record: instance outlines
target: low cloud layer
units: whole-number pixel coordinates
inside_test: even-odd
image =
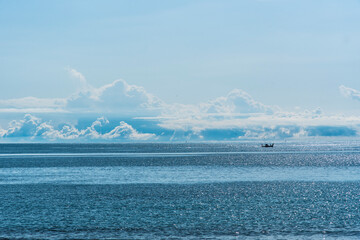
[[[0,138],[5,139],[15,139],[77,141],[87,140],[100,141],[181,141],[192,140],[196,141],[217,140],[302,138],[319,136],[326,137],[350,137],[359,135],[360,117],[354,116],[327,115],[319,108],[294,112],[283,111],[280,107],[266,105],[258,101],[248,93],[240,89],[234,89],[226,95],[204,102],[196,104],[168,104],[139,86],[130,84],[123,80],[117,80],[109,84],[97,88],[88,83],[85,77],[79,72],[74,69],[68,68],[69,74],[81,83],[81,89],[66,98],[43,98],[29,97],[14,99],[0,100],[0,114],[18,113],[25,114],[25,118],[18,117],[0,130]],[[344,96],[360,101],[360,91],[340,85],[340,91]],[[77,124],[81,118],[85,117],[93,119],[86,126]]]
[[[53,124],[52,121],[45,121],[30,114],[26,114],[23,119],[11,121],[8,127],[0,130],[0,137],[4,140],[41,141],[124,141],[128,142],[149,141],[224,141],[228,141],[266,139],[276,140],[277,139],[298,139],[312,137],[353,137],[358,135],[358,127],[343,126],[319,125],[308,126],[306,125],[284,125],[262,126],[258,124],[250,125],[245,124],[236,126],[216,125],[203,126],[199,128],[192,126],[186,129],[182,128],[174,128],[166,126],[160,126],[164,123],[157,121],[155,125],[153,120],[142,120],[134,123],[136,127],[124,121],[119,121],[114,125],[114,121],[111,123],[106,117],[100,117],[87,125]]]
[[[66,124],[60,127],[54,126],[50,123],[29,114],[26,114],[23,119],[11,121],[7,129],[0,129],[0,136],[3,138],[28,138],[40,140],[74,140],[78,139],[89,140],[124,140],[133,141],[156,140],[156,135],[149,133],[140,133],[130,125],[123,121],[120,122],[119,125],[109,131],[103,133],[101,130],[110,121],[103,117],[97,119],[89,126],[84,129],[79,129],[72,125]]]

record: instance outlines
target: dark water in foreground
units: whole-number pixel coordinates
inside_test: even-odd
[[[360,147],[357,143],[287,144],[276,144],[274,148],[266,149],[255,143],[243,144],[0,144],[0,239],[198,239],[360,239]]]

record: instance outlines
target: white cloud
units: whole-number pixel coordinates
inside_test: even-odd
[[[246,101],[238,101],[242,104],[235,104],[226,97],[222,97],[222,102],[227,103],[222,105],[216,104],[216,107],[223,106],[214,113],[208,113],[208,107],[213,108],[214,102],[217,102],[217,100],[202,104],[203,108],[188,108],[193,110],[190,113],[185,111],[175,117],[170,114],[163,118],[159,118],[160,123],[159,125],[167,129],[186,130],[200,131],[206,129],[219,129],[244,128],[256,126],[269,127],[280,125],[302,125],[336,124],[334,125],[343,124],[345,119],[348,122],[354,118],[341,118],[341,120],[336,116],[325,116],[320,108],[311,111],[307,110],[300,112],[287,112],[283,111],[278,107],[267,106],[257,102],[252,99],[248,105]],[[238,109],[244,109],[248,110],[243,113]],[[222,113],[220,112],[224,109]]]
[[[0,112],[25,113],[42,113],[57,112],[80,113],[110,113],[119,115],[136,116],[157,116],[166,108],[166,104],[156,97],[148,92],[142,87],[135,85],[131,85],[123,80],[116,80],[109,84],[97,88],[90,85],[82,74],[75,69],[67,68],[71,76],[80,80],[82,84],[81,90],[72,94],[67,98],[44,98],[28,97],[13,99],[8,99],[0,100]]]
[[[145,140],[156,139],[156,138],[155,134],[151,134],[145,133],[147,134],[141,133],[140,133],[134,129],[131,125],[128,124],[123,121],[121,121],[119,125],[109,132],[103,135],[102,134],[102,138],[109,139],[113,139],[121,137],[133,140]]]
[[[83,85],[82,89],[66,98],[45,99],[32,97],[4,100],[0,100],[0,112],[32,112],[58,112],[83,113],[109,113],[136,117],[140,116],[144,117],[155,116],[182,118],[226,117],[230,117],[241,114],[265,113],[270,114],[277,110],[277,108],[265,105],[257,101],[244,91],[239,89],[234,89],[225,96],[214,99],[204,103],[196,104],[167,104],[157,97],[149,93],[142,87],[135,85],[131,85],[123,80],[116,80],[109,84],[96,88],[90,85],[82,74],[76,70],[68,67],[67,69],[71,76],[80,80]]]
[[[51,122],[47,122],[28,114],[21,120],[12,121],[7,129],[0,129],[0,136],[6,137],[22,137],[71,140],[76,139],[123,139],[131,141],[144,140],[156,140],[158,135],[164,136],[163,140],[180,139],[192,139],[207,140],[208,135],[212,137],[218,132],[226,133],[229,139],[246,138],[276,138],[299,137],[318,135],[354,135],[354,131],[360,123],[360,117],[350,116],[327,115],[319,108],[312,110],[289,112],[282,111],[279,107],[266,105],[258,101],[245,91],[238,89],[231,90],[226,96],[219,97],[209,101],[197,104],[167,104],[138,85],[132,85],[123,80],[117,80],[109,84],[96,88],[88,84],[84,76],[74,69],[68,68],[69,73],[83,83],[85,87],[80,91],[67,98],[61,98],[45,99],[30,97],[16,99],[0,100],[0,113],[53,113],[50,119],[58,113],[65,113],[62,120],[55,120],[59,124],[63,124],[60,129]],[[116,116],[121,119],[128,118],[142,119],[147,122],[143,124],[155,125],[159,129],[152,128],[154,132],[144,133],[123,121],[109,129],[109,121],[105,118],[99,118],[87,127],[79,128],[67,123],[85,113]],[[338,87],[344,96],[360,100],[360,91],[343,86]],[[165,132],[170,135],[168,139],[162,134]],[[145,132],[149,132],[145,126]]]
[[[339,89],[342,95],[346,97],[352,98],[352,99],[360,101],[360,91],[347,87],[343,85],[342,85],[338,87],[340,88]]]
[[[173,121],[183,122],[188,126],[193,121],[197,121],[207,119],[216,122],[237,118],[247,118],[261,114],[270,115],[281,108],[273,106],[268,106],[257,101],[244,91],[239,89],[234,89],[225,96],[214,99],[207,102],[190,105],[178,104],[164,105],[161,117],[166,121]],[[182,125],[177,126],[183,129]]]
[[[67,101],[65,108],[71,111],[84,112],[108,112],[129,115],[142,115],[144,116],[158,114],[165,104],[160,99],[145,91],[145,89],[135,85],[131,85],[123,80],[117,80],[112,83],[98,88],[93,88],[85,90],[71,96]]]
[[[206,112],[209,113],[231,114],[240,113],[244,114],[251,113],[273,113],[274,107],[267,106],[253,99],[251,95],[240,89],[233,89],[227,96],[223,97],[216,98],[215,100],[210,101],[203,105],[207,107]]]
[[[307,110],[298,113],[290,112],[278,111],[271,114],[263,113],[236,115],[226,118],[215,118],[203,115],[202,117],[194,118],[189,117],[161,119],[160,126],[165,129],[173,130],[177,132],[191,132],[205,140],[220,140],[225,139],[229,140],[242,139],[273,139],[296,138],[300,138],[312,136],[345,136],[347,137],[356,136],[359,131],[360,117],[349,117],[338,115],[327,116],[322,113],[320,108],[311,111]]]
[[[70,75],[71,76],[74,78],[78,79],[80,82],[83,88],[85,89],[89,88],[89,86],[86,79],[83,74],[79,72],[75,69],[68,67],[66,69]]]
[[[101,134],[101,128],[110,122],[104,117],[99,118],[88,127],[86,129],[80,130],[73,126],[68,124],[58,129],[48,122],[45,122],[38,118],[27,113],[22,120],[15,120],[10,123],[8,129],[1,129],[0,134],[2,138],[16,137],[20,138],[43,139],[58,140],[89,139],[101,139],[105,140],[110,139],[120,139],[132,141],[140,141],[156,139],[156,135],[149,133],[140,133],[130,125],[122,121],[116,127],[109,131]]]
[[[6,130],[2,130],[2,137],[31,137],[36,136],[38,127],[41,123],[41,119],[31,116],[30,114],[26,114],[23,120],[18,121],[14,120],[9,123],[9,128]]]
[[[100,117],[86,127],[82,123],[82,127],[69,124],[55,126],[51,121],[44,121],[27,113],[23,119],[11,121],[7,129],[0,129],[0,136],[4,139],[16,138],[21,139],[44,140],[73,140],[80,141],[84,140],[89,141],[103,140],[138,141],[151,141],[162,140],[160,141],[221,140],[254,139],[275,139],[294,138],[318,136],[339,136],[352,137],[357,135],[359,131],[360,118],[347,118],[339,116],[325,117],[318,118],[315,123],[311,115],[307,116],[305,114],[298,116],[285,115],[281,116],[274,115],[270,116],[265,114],[250,117],[246,119],[224,119],[220,121],[215,121],[211,118],[197,119],[174,119],[162,122],[157,126],[150,127],[153,120],[137,123],[137,129],[124,121],[120,121],[118,125],[111,124],[106,118]],[[309,110],[306,114],[312,113]]]
[[[43,98],[29,97],[25,97],[23,98],[1,100],[0,101],[0,109],[25,109],[32,108],[53,109],[60,109],[64,107],[66,103],[66,100],[61,98]]]

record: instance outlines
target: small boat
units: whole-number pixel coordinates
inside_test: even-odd
[[[273,147],[274,145],[274,143],[270,144],[262,144],[261,147]]]

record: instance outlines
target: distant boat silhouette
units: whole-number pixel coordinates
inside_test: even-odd
[[[262,144],[261,147],[273,147],[274,145],[274,143],[270,144]]]

